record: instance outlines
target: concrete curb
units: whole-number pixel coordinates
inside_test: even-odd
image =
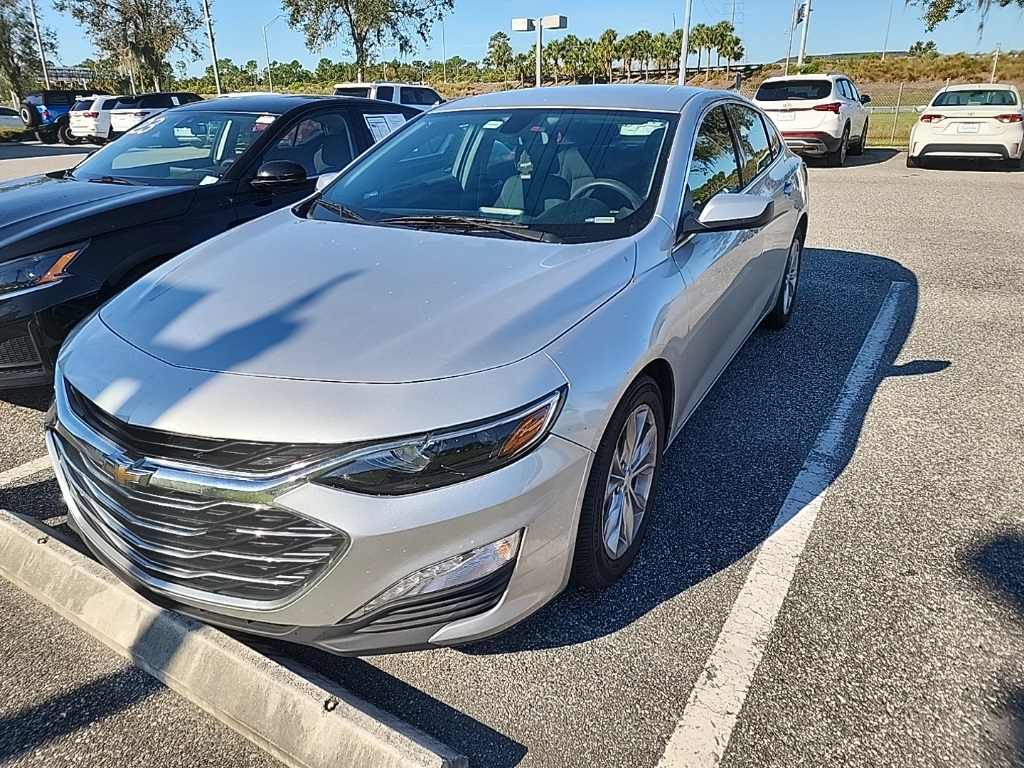
[[[467,768],[468,759],[398,719],[361,700],[330,681],[295,664],[284,667],[213,628],[154,605],[122,583],[105,568],[64,542],[53,530],[32,519],[0,509],[0,574],[145,671],[278,759],[295,768],[337,768],[341,766],[385,768]]]

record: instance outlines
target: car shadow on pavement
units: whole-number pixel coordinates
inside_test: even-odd
[[[920,170],[941,172],[960,171],[971,171],[989,173],[1019,173],[1024,171],[1024,163],[1019,163],[1013,167],[1008,167],[999,160],[960,158],[928,157],[924,162]]]
[[[982,585],[996,595],[1002,604],[1012,610],[1011,619],[1024,628],[1024,534],[999,536],[974,551],[964,564],[969,573],[980,578]],[[1008,742],[1000,745],[1005,749],[1008,764],[1024,765],[1024,687],[1014,687],[995,692],[995,699],[1001,703],[1003,720],[1008,724],[1009,733],[1002,734]],[[1019,686],[1019,669],[1006,672],[1016,681],[1015,685]]]
[[[53,386],[39,386],[0,391],[0,400],[16,406],[46,412],[53,397]]]
[[[96,147],[89,145],[66,146],[62,145],[47,145],[35,142],[28,143],[0,143],[0,161],[12,159],[28,159],[46,157],[54,157],[67,155],[72,160],[77,160],[76,156],[81,156],[93,151]]]
[[[659,493],[641,554],[622,580],[607,590],[591,593],[573,585],[537,614],[498,637],[461,648],[469,654],[497,654],[565,646],[591,641],[623,629],[658,607],[754,552],[768,534],[821,429],[828,420],[843,384],[892,283],[905,283],[894,331],[873,381],[856,401],[832,477],[838,477],[852,456],[865,415],[878,386],[888,376],[927,375],[947,368],[947,361],[917,361],[894,365],[916,314],[917,290],[915,275],[894,261],[861,253],[807,249],[798,305],[790,323],[782,332],[758,331],[752,336],[665,455]]]
[[[899,150],[892,148],[876,148],[868,147],[863,154],[858,156],[852,155],[848,155],[844,167],[859,167],[883,164],[887,162],[900,153]],[[825,165],[823,161],[819,161],[818,165]]]

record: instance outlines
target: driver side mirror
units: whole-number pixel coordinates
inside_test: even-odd
[[[864,94],[860,96],[860,102],[865,105],[871,102],[872,100],[870,96],[866,94]]]
[[[689,212],[685,213],[680,223],[679,232],[680,238],[692,234],[750,229],[755,229],[765,226],[774,219],[774,203],[772,199],[755,195],[739,193],[722,193],[710,198],[699,215]]]
[[[924,105],[920,105],[916,107],[915,106],[915,111],[919,113],[922,113],[928,108]]]
[[[306,182],[308,178],[305,168],[297,163],[286,160],[276,160],[265,163],[260,167],[256,177],[252,182],[253,187],[270,189],[297,186]]]

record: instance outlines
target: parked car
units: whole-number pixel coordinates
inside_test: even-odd
[[[369,125],[387,117],[394,126],[419,113],[409,108],[365,100],[280,95],[216,100],[189,104],[155,116],[89,156],[72,170],[0,183],[0,388],[49,382],[58,346],[72,327],[99,304],[163,261],[240,223],[301,200],[313,193],[317,177],[339,170],[374,142]]]
[[[511,91],[468,98],[425,113],[354,162],[317,195],[196,247],[134,284],[80,327],[61,353],[46,435],[73,525],[96,555],[125,581],[186,613],[219,625],[350,654],[458,644],[495,634],[539,609],[573,580],[589,588],[607,587],[622,576],[638,553],[650,520],[663,454],[725,367],[759,324],[782,328],[794,312],[808,212],[806,169],[760,111],[738,94],[677,87],[600,85]]]
[[[923,107],[921,117],[912,129],[907,159],[907,167],[921,167],[929,157],[981,158],[1002,160],[1007,168],[1019,168],[1024,154],[1024,112],[1019,91],[1016,86],[1007,84],[951,85],[940,90],[927,107]]]
[[[18,111],[8,107],[0,107],[0,128],[7,129],[22,129],[24,126]]]
[[[112,139],[123,134],[146,119],[163,111],[181,105],[202,101],[202,97],[193,93],[150,93],[133,96],[120,96],[110,113],[110,126],[109,133],[105,138]]]
[[[426,110],[445,101],[435,90],[427,86],[403,83],[395,83],[376,82],[372,83],[344,83],[334,84],[334,95],[350,96],[377,99],[407,105],[422,110]]]
[[[814,157],[824,157],[829,166],[843,166],[848,154],[859,155],[865,151],[869,127],[869,112],[865,105],[871,101],[869,96],[860,94],[850,78],[837,72],[823,75],[797,75],[767,78],[759,87],[753,101],[768,114],[781,132],[788,147],[798,154]]]
[[[63,90],[43,90],[28,93],[23,100],[20,111],[20,115],[24,126],[34,131],[39,141],[49,144],[60,142],[71,145],[80,142],[70,131],[70,119],[69,114],[74,104],[81,98],[75,91]],[[94,95],[103,95],[107,92],[100,90],[93,90]]]
[[[83,99],[76,102],[70,113],[70,132],[75,138],[93,143],[103,143],[111,136],[111,112],[122,97],[116,96],[100,96]]]

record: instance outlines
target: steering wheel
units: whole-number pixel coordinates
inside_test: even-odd
[[[589,197],[592,191],[599,188],[606,188],[618,193],[624,197],[630,204],[634,210],[639,209],[643,205],[643,201],[632,189],[622,182],[613,179],[605,178],[597,178],[585,183],[571,195],[570,199],[572,200],[584,197]]]

